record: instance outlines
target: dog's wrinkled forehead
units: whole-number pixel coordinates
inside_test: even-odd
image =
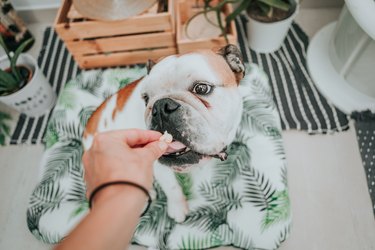
[[[203,81],[208,82],[214,85],[227,86],[236,86],[237,84],[235,75],[223,57],[209,50],[203,50],[196,52],[190,53],[179,56],[174,55],[165,58],[153,66],[146,78],[147,84],[145,84],[145,90],[150,90],[163,88],[167,89],[174,88],[186,88],[196,81]]]

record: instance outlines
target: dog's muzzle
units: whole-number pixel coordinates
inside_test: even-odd
[[[182,105],[170,98],[164,98],[155,102],[152,109],[151,129],[158,131],[162,133],[166,131],[172,134],[174,140],[169,146],[166,152],[163,156],[164,159],[174,160],[178,160],[187,163],[190,161],[187,159],[194,159],[196,161],[205,156],[191,149],[189,141],[186,137],[188,135],[182,136],[181,130],[186,126],[181,119],[183,115],[184,111]],[[220,153],[213,155],[205,155],[212,157],[217,158],[223,161],[227,159],[227,155],[224,148]]]

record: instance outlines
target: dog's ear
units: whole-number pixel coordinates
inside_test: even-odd
[[[236,76],[237,84],[244,77],[245,73],[245,65],[244,65],[241,53],[237,46],[236,46],[232,44],[229,44],[224,47],[218,50],[217,53],[222,56],[223,56],[226,61]]]
[[[146,64],[147,72],[147,74],[149,74],[152,68],[156,63],[155,61],[149,59]]]

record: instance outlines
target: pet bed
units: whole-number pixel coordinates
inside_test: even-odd
[[[228,147],[228,159],[211,167],[193,169],[190,173],[175,174],[188,200],[190,211],[184,223],[178,224],[167,216],[165,195],[158,184],[154,183],[156,196],[147,212],[140,220],[133,238],[132,243],[158,249],[200,249],[226,245],[230,245],[244,249],[275,249],[288,237],[291,221],[290,206],[287,185],[287,171],[279,115],[273,100],[272,92],[265,73],[255,65],[247,65],[247,76],[241,82],[244,95],[244,110],[241,123],[234,142]],[[68,233],[88,212],[88,207],[82,173],[81,158],[83,152],[81,144],[81,136],[86,123],[93,111],[109,96],[125,85],[145,74],[144,68],[135,66],[130,68],[85,71],[66,84],[50,119],[45,137],[46,147],[42,160],[40,181],[31,195],[27,215],[28,227],[35,237],[47,243],[56,243],[63,239]]]

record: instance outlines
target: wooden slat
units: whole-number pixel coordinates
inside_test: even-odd
[[[169,47],[176,47],[176,43],[172,32],[161,32],[157,33],[134,35],[115,37],[106,38],[84,41],[75,41],[65,42],[70,52],[74,55],[81,55],[98,53],[131,50],[146,48]]]
[[[165,49],[159,49],[138,51],[117,53],[106,55],[80,56],[75,57],[75,59],[81,68],[86,69],[105,67],[120,66],[139,63],[145,63],[149,59],[157,59],[161,57],[178,53],[175,48],[167,48]]]
[[[67,17],[70,19],[76,19],[85,18],[75,9],[74,5],[71,5],[68,14],[67,12]]]
[[[59,30],[61,38],[65,41],[70,41],[76,39],[80,39],[101,37],[119,35],[150,32],[159,31],[167,31],[171,30],[170,15],[167,13],[161,13],[151,16],[147,16],[141,17],[139,16],[120,21],[113,22],[95,21],[90,21],[73,23],[68,26],[64,24],[58,24],[55,28]]]
[[[168,0],[168,12],[170,20],[171,26],[173,33],[175,33],[176,27],[175,11],[176,11],[175,5],[176,5],[178,1],[170,0]]]
[[[66,17],[71,5],[71,0],[65,0],[60,7],[57,14],[56,18],[54,22],[54,26],[59,25],[57,24],[63,23],[67,21]]]
[[[67,17],[70,19],[79,19],[86,18],[80,14],[75,8],[74,5],[71,5],[69,10],[67,14]],[[139,15],[157,14],[158,3],[155,3],[155,4],[143,13],[142,13]]]
[[[178,52],[181,53],[185,53],[194,51],[198,49],[207,49],[220,48],[226,45],[227,43],[223,37],[218,37],[220,38],[206,39],[190,40],[184,39],[186,40],[180,40],[178,44]],[[233,44],[237,44],[236,38],[232,35],[228,35],[228,37],[229,43]]]

